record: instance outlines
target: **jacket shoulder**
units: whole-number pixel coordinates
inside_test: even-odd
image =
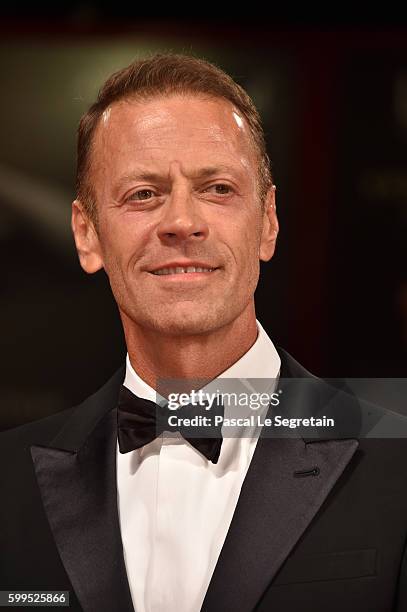
[[[125,366],[121,366],[104,385],[80,404],[41,419],[4,431],[0,433],[0,453],[12,454],[23,449],[28,449],[32,445],[47,446],[62,430],[66,431],[70,438],[77,438],[82,430],[86,431],[94,426],[105,413],[115,405],[117,394],[124,376]]]
[[[359,379],[334,378],[322,378],[314,375],[307,370],[288,353],[279,346],[278,350],[281,360],[281,378],[285,378],[298,397],[301,410],[304,410],[306,405],[310,406],[311,413],[315,415],[318,410],[322,416],[332,417],[335,424],[334,429],[323,431],[323,437],[329,437],[331,432],[333,438],[357,438],[363,446],[364,440],[370,440],[369,445],[373,447],[386,447],[390,444],[403,450],[403,455],[407,450],[407,416],[401,410],[396,412],[388,408],[384,396],[377,403],[368,398],[371,393],[366,395],[357,383]]]
[[[75,410],[75,406],[35,421],[30,422],[20,426],[0,432],[0,452],[4,451],[8,452],[26,447],[32,444],[46,444],[53,438],[69,419]]]

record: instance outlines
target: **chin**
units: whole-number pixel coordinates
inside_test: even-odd
[[[175,312],[172,308],[172,312],[164,313],[156,313],[152,316],[150,315],[147,320],[139,321],[139,324],[157,332],[168,335],[178,336],[179,335],[198,335],[212,332],[220,328],[229,322],[226,312],[204,311],[206,312]]]

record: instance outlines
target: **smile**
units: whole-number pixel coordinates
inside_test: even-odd
[[[158,275],[184,274],[187,273],[208,273],[213,272],[216,268],[203,268],[190,266],[187,267],[163,268],[152,272],[153,274]]]

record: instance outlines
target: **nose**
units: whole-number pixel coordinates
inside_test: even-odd
[[[202,216],[200,209],[200,203],[194,200],[187,185],[174,187],[169,195],[167,200],[162,208],[162,216],[157,227],[157,232],[159,237],[162,242],[168,245],[172,245],[184,242],[199,242],[204,241],[207,237],[209,232],[207,223]]]

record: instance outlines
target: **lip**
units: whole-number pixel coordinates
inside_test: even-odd
[[[173,262],[168,262],[158,265],[151,269],[147,270],[149,273],[153,273],[161,269],[168,268],[173,268],[180,267],[185,268],[189,267],[202,268],[209,268],[215,271],[218,267],[205,262],[195,261],[171,261]],[[182,274],[186,276],[208,274],[212,274],[205,272],[206,273],[194,272],[189,272]],[[174,274],[169,276],[175,276]]]
[[[211,272],[187,272],[175,274],[157,275],[150,273],[151,277],[155,278],[154,282],[158,282],[162,287],[163,285],[170,286],[181,286],[186,283],[190,286],[195,283],[199,284],[209,282],[220,270],[220,268],[216,268]]]

